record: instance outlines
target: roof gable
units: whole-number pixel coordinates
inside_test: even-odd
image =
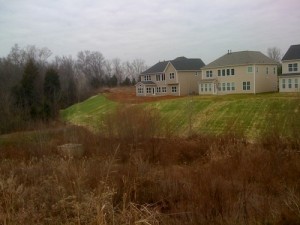
[[[201,59],[199,58],[191,59],[181,56],[183,57],[179,57],[173,60],[166,61],[160,62],[157,63],[145,71],[140,74],[142,74],[159,73],[164,72],[169,62],[170,63],[171,63],[177,71],[178,70],[199,70],[205,65]]]
[[[282,60],[289,60],[300,59],[300,45],[291,45],[288,50],[283,57]]]
[[[222,67],[225,66],[243,65],[254,64],[277,64],[277,62],[271,59],[262,53],[258,51],[239,51],[241,52],[236,52],[228,53],[219,58],[205,66],[204,68]]]

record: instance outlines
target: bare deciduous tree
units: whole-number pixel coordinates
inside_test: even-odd
[[[268,48],[267,51],[268,56],[272,59],[278,62],[280,62],[282,57],[281,50],[279,48],[275,47],[270,47],[272,48]]]
[[[112,64],[112,68],[113,74],[117,79],[118,80],[118,84],[120,84],[122,82],[124,73],[123,67],[121,63],[121,60],[119,58],[115,58],[111,60]]]
[[[77,56],[78,57],[77,62],[77,66],[80,71],[87,77],[90,83],[93,87],[97,88],[102,85],[104,77],[105,61],[104,57],[103,57],[102,53],[101,53],[97,51],[89,52],[91,51],[80,51]]]

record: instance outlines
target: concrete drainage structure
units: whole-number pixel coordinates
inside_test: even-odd
[[[58,151],[59,154],[65,158],[70,159],[75,159],[73,158],[79,159],[77,158],[82,158],[84,154],[84,150],[82,146],[82,144],[69,143],[67,144],[61,145],[57,147]]]

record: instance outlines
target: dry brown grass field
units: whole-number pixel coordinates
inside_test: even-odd
[[[60,124],[53,127],[37,127],[34,131],[22,132],[0,136],[0,224],[93,224],[97,225],[142,224],[164,224],[168,225],[183,224],[277,224],[287,225],[300,224],[300,138],[288,139],[282,137],[274,132],[255,143],[249,143],[241,136],[229,133],[217,136],[201,135],[186,137],[176,137],[171,134],[163,138],[157,138],[161,132],[167,132],[167,124],[164,128],[156,122],[159,118],[157,112],[142,108],[133,109],[129,107],[118,110],[105,118],[106,133],[93,133],[82,127]],[[81,143],[85,152],[82,158],[67,158],[62,156],[57,147],[66,143]]]

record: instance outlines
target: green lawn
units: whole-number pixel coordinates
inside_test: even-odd
[[[90,98],[83,102],[73,105],[70,107],[61,111],[61,115],[63,119],[73,124],[85,126],[92,129],[97,129],[102,120],[104,115],[114,110],[118,103],[108,100],[105,96],[101,95],[97,95]]]
[[[177,135],[186,135],[191,127],[193,132],[219,134],[226,132],[232,132],[243,133],[250,138],[257,138],[265,132],[278,131],[285,136],[290,136],[296,130],[300,131],[300,100],[299,95],[275,93],[273,94],[241,95],[213,96],[199,96],[187,97],[169,100],[163,100],[158,102],[144,103],[143,105],[152,107],[158,109],[162,118],[171,124]],[[64,119],[72,123],[86,126],[95,129],[99,126],[103,117],[106,113],[112,112],[119,103],[108,100],[104,95],[97,95],[81,103],[74,105],[69,108],[62,110],[61,114]]]

